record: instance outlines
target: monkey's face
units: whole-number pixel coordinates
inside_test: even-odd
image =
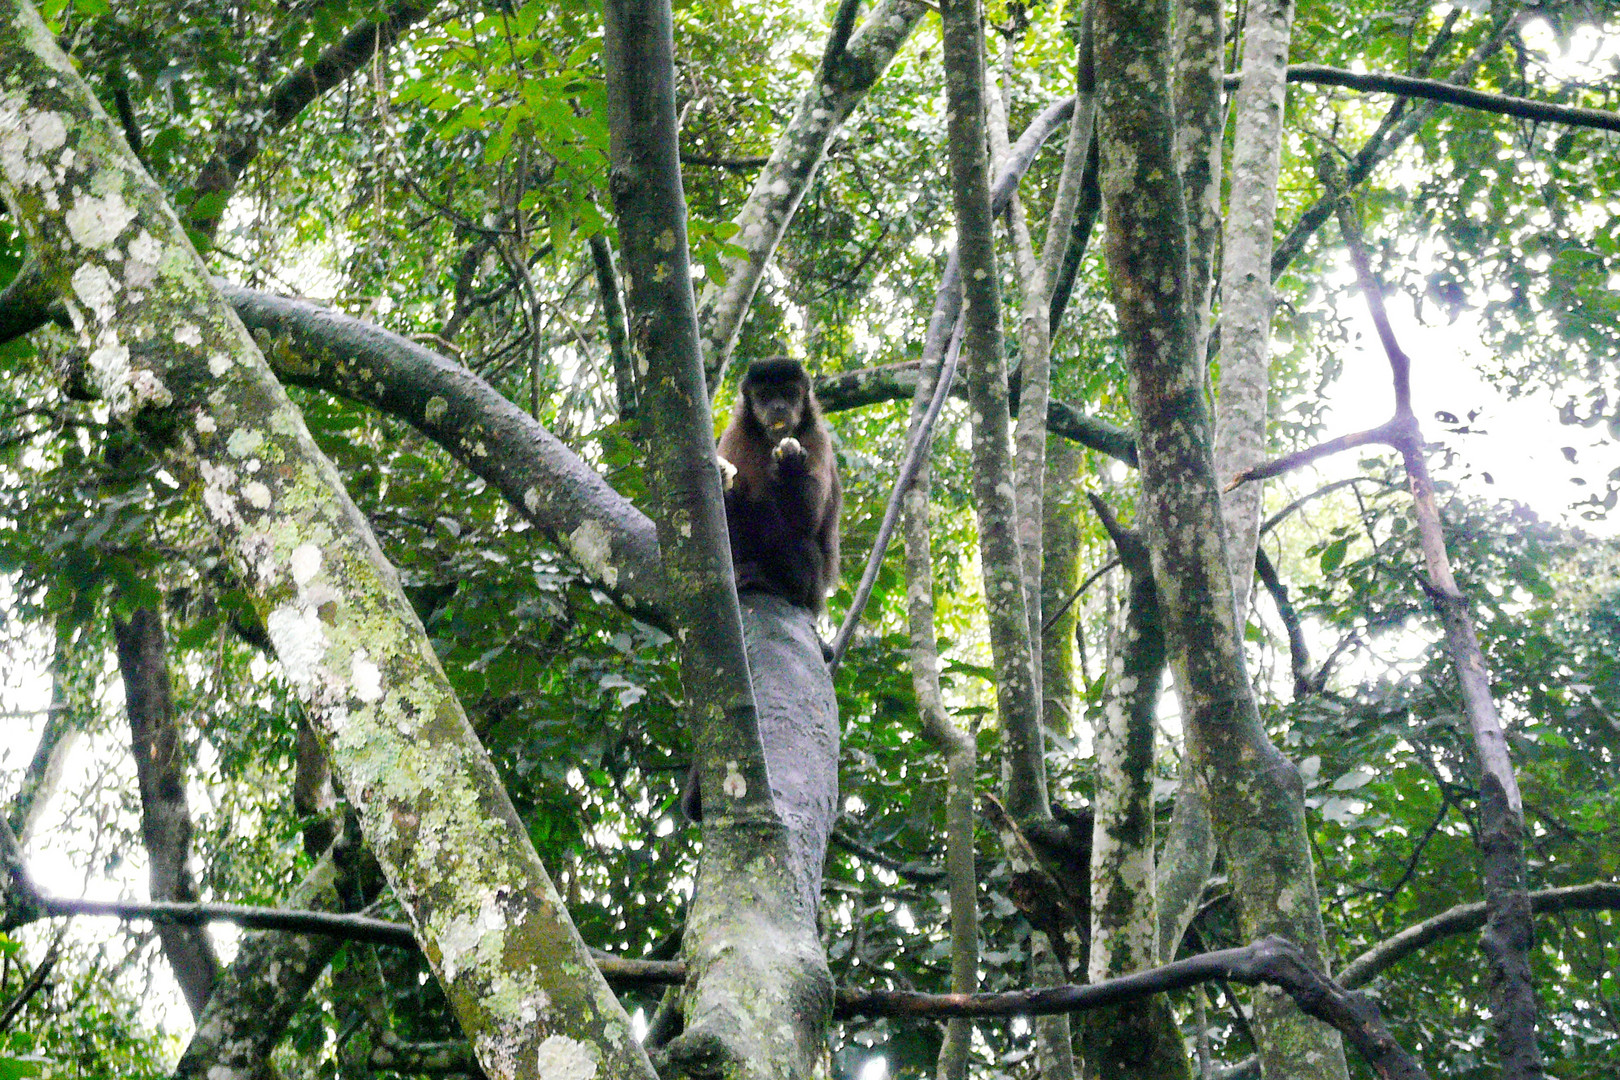
[[[806,395],[804,387],[794,381],[777,383],[756,383],[747,388],[750,411],[773,445],[798,432],[804,420]]]

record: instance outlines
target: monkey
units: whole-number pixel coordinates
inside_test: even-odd
[[[755,589],[773,593],[818,615],[823,612],[827,591],[837,582],[839,563],[839,519],[842,495],[828,430],[804,366],[794,359],[780,357],[752,362],[742,380],[733,414],[719,441],[718,454],[725,479],[725,502],[729,535],[738,590]]]
[[[805,370],[797,360],[780,357],[752,362],[742,380],[733,414],[718,443],[718,463],[722,473],[729,536],[738,592],[752,589],[772,593],[820,616],[828,590],[836,584],[839,568],[841,491],[827,426]],[[689,770],[679,801],[687,820],[702,822],[699,769],[695,762]]]

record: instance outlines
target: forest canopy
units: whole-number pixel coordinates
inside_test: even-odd
[[[0,5],[0,751],[0,1077],[1092,1078],[1612,1077],[1620,1060],[1620,531],[1620,5],[1169,0],[686,2],[5,0]],[[842,555],[824,612],[735,576],[714,444],[752,361],[802,362],[826,419],[842,493]],[[701,791],[702,823],[682,815],[685,785]]]

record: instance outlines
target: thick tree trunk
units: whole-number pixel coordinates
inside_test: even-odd
[[[1143,486],[1142,510],[1194,762],[1228,866],[1245,936],[1283,935],[1301,945],[1317,966],[1324,960],[1323,934],[1297,771],[1270,742],[1260,722],[1236,629],[1219,498],[1211,461],[1209,418],[1189,296],[1188,223],[1174,159],[1174,125],[1170,97],[1167,4],[1100,0],[1097,21],[1099,117],[1109,261],[1115,305],[1125,343]],[[1338,1036],[1266,994],[1262,1008],[1263,1060],[1274,1077],[1342,1077],[1345,1069]]]
[[[642,379],[641,401],[670,615],[680,644],[682,687],[701,770],[704,848],[683,941],[688,967],[684,1031],[664,1049],[665,1076],[811,1077],[823,1055],[833,990],[816,926],[822,862],[836,805],[837,709],[811,613],[774,596],[750,593],[746,621],[736,595],[691,283],[675,124],[672,23],[669,0],[609,0],[604,9],[613,193],[628,280],[632,347]]]
[[[68,307],[103,398],[116,418],[134,423],[162,453],[166,466],[195,490],[262,615],[283,667],[328,740],[335,768],[396,894],[405,906],[454,1011],[490,1077],[540,1077],[571,1069],[650,1079],[653,1071],[630,1034],[629,1020],[596,970],[374,538],[246,332],[220,299],[171,210],[26,0],[10,0],[0,19],[0,187],[29,249]]]

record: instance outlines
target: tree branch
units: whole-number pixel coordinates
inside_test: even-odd
[[[1387,93],[1459,106],[1500,115],[1609,131],[1620,131],[1620,113],[1593,108],[1565,105],[1474,89],[1448,81],[1393,74],[1356,72],[1315,64],[1289,65],[1287,72],[1287,82],[1335,86],[1366,92]],[[1227,75],[1225,82],[1229,89],[1237,84],[1239,75]]]
[[[839,996],[834,1018],[845,1020],[865,1015],[939,1020],[957,1016],[1005,1018],[1082,1012],[1117,1005],[1223,978],[1249,985],[1270,984],[1289,993],[1303,1011],[1337,1028],[1385,1080],[1419,1080],[1427,1075],[1390,1035],[1372,999],[1333,982],[1310,965],[1299,947],[1279,937],[1269,937],[1247,946],[1204,954],[1153,969],[1087,985],[976,995],[936,995],[894,990],[844,991]]]

